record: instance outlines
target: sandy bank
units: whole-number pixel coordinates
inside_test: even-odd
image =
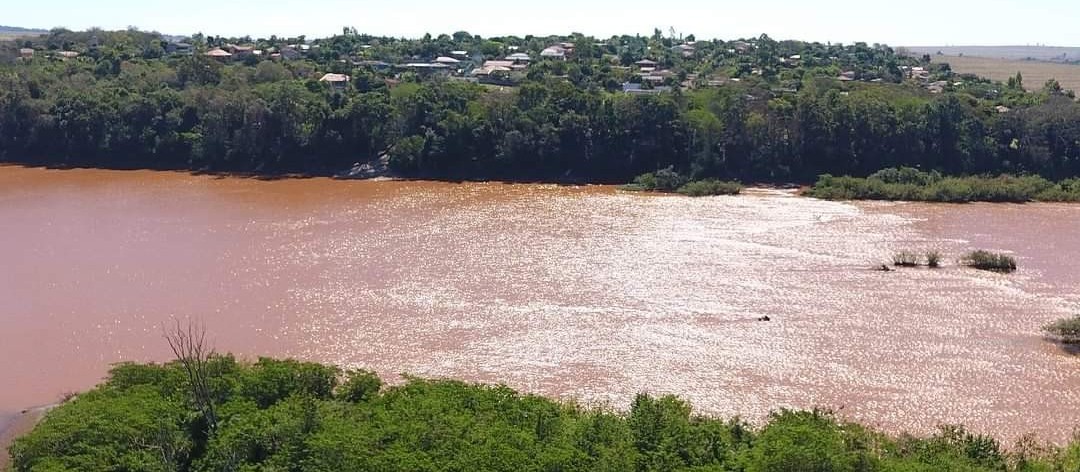
[[[9,464],[10,458],[8,454],[8,450],[13,441],[17,438],[31,431],[44,415],[48,411],[56,405],[50,405],[39,407],[31,408],[18,413],[0,413],[0,472],[6,471]]]

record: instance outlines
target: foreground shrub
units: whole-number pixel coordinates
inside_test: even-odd
[[[341,385],[335,394],[336,398],[353,403],[358,402],[366,401],[377,395],[382,385],[381,379],[373,372],[364,370],[349,371],[347,380]]]
[[[726,195],[738,195],[742,190],[742,185],[737,182],[728,182],[710,179],[708,180],[693,181],[680,186],[677,192],[684,195],[697,197],[701,196]]]
[[[770,416],[769,422],[755,441],[747,469],[751,472],[813,471],[846,471],[871,470],[875,460],[868,449],[867,435],[860,426],[839,424],[831,415],[817,411],[812,412],[783,410]]]
[[[1043,331],[1047,334],[1063,342],[1073,344],[1080,343],[1080,316],[1076,316],[1071,318],[1062,319],[1043,327]]]
[[[962,262],[967,266],[978,269],[998,272],[1011,273],[1017,269],[1017,264],[1015,259],[1011,256],[1004,254],[993,253],[985,250],[976,250],[967,254],[962,258]]]
[[[387,387],[371,372],[351,371],[338,387],[339,369],[307,363],[264,359],[251,365],[221,355],[210,359],[212,388],[219,419],[216,427],[209,426],[190,399],[182,364],[117,366],[103,385],[53,409],[30,434],[17,440],[11,451],[14,471],[76,470],[203,471],[215,470],[390,471],[751,471],[939,471],[1074,470],[1080,439],[1063,451],[1053,448],[1023,455],[1024,468],[1008,466],[1019,461],[1005,455],[995,440],[950,426],[934,436],[892,438],[819,411],[779,411],[757,430],[738,420],[725,420],[695,415],[690,404],[673,396],[637,395],[627,413],[577,407],[537,396],[520,394],[504,386],[471,385],[460,382],[410,379],[404,384]]]

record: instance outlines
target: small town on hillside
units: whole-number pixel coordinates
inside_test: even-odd
[[[970,85],[986,84],[984,79],[952,73],[947,64],[931,63],[928,55],[918,56],[882,45],[845,45],[773,40],[766,35],[748,39],[699,41],[691,35],[663,35],[658,29],[652,37],[628,36],[599,40],[577,34],[563,37],[483,38],[462,32],[414,40],[371,37],[346,27],[344,34],[322,39],[291,38],[287,39],[216,38],[211,36],[166,37],[147,32],[151,44],[140,52],[145,58],[200,55],[222,63],[255,65],[263,61],[312,63],[310,70],[299,68],[332,89],[345,91],[358,74],[368,74],[392,86],[409,77],[460,80],[511,88],[527,79],[542,76],[569,78],[575,74],[604,74],[607,90],[641,95],[669,93],[675,89],[697,89],[749,81],[769,84],[769,91],[778,94],[797,92],[806,74],[831,78],[840,82],[894,83],[909,82],[935,94]],[[42,40],[28,40],[16,52],[21,59],[77,60],[86,55],[100,55],[103,41],[92,33],[54,30]],[[1008,112],[1009,106],[997,105],[997,112]]]

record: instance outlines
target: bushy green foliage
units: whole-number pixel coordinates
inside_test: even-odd
[[[336,398],[350,402],[360,402],[369,400],[377,395],[382,386],[381,380],[374,372],[363,370],[354,370],[349,372],[346,380],[339,388],[335,395]]]
[[[1074,316],[1074,317],[1062,319],[1043,327],[1043,331],[1049,335],[1066,343],[1080,343],[1080,316]]]
[[[975,250],[967,254],[962,258],[962,262],[966,265],[973,268],[984,270],[1009,273],[1017,270],[1017,264],[1015,258],[1006,254],[1001,254],[983,250]]]
[[[684,195],[691,196],[736,195],[742,191],[742,184],[735,182],[728,182],[711,179],[692,181],[685,184],[678,188],[677,192]]]
[[[1003,175],[996,177],[969,176],[965,177],[943,177],[935,172],[924,172],[908,168],[894,169],[890,168],[877,172],[866,178],[844,177],[822,175],[814,186],[807,191],[806,195],[819,198],[837,200],[852,200],[867,199],[948,202],[956,203],[977,201],[996,202],[1062,201],[1080,201],[1080,188],[1075,179],[1065,180],[1057,184],[1038,176],[1019,176]]]
[[[636,177],[631,184],[624,185],[622,189],[633,191],[652,191],[669,193],[676,192],[683,195],[695,197],[717,195],[736,195],[742,191],[742,185],[737,182],[729,182],[710,179],[692,181],[674,171],[672,166],[658,171],[643,174]]]
[[[689,404],[672,396],[637,395],[627,413],[587,409],[517,392],[504,387],[415,379],[385,389],[371,372],[351,371],[332,397],[339,370],[318,364],[264,359],[249,365],[222,355],[211,360],[219,421],[217,429],[209,430],[187,392],[181,365],[118,365],[104,384],[51,411],[34,431],[17,441],[12,449],[14,471],[79,470],[215,471],[220,470],[293,470],[314,472],[351,470],[412,471],[720,471],[940,471],[1071,470],[1079,461],[1080,442],[1060,451],[1052,449],[1009,456],[989,437],[971,434],[958,427],[945,427],[935,436],[891,438],[819,411],[779,411],[758,430],[739,420],[724,420],[694,415]]]

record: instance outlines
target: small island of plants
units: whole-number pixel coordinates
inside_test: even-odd
[[[737,195],[742,191],[743,187],[740,183],[713,179],[691,180],[674,171],[671,166],[657,171],[639,175],[632,183],[622,186],[622,190],[670,193],[678,193],[683,195],[695,197],[721,195]]]
[[[947,177],[935,171],[927,172],[908,167],[883,169],[865,178],[845,176],[822,175],[815,184],[805,192],[806,196],[831,200],[891,200],[959,203],[980,201],[987,202],[1010,202],[1019,203],[1035,201],[1060,202],[1080,202],[1080,179],[1068,179],[1056,183],[1039,176],[1014,176],[1010,175]]]
[[[1069,318],[1061,319],[1043,327],[1043,332],[1053,339],[1066,344],[1080,344],[1080,315]]]
[[[1014,257],[1004,254],[995,253],[984,250],[976,250],[966,254],[962,259],[963,264],[976,269],[1006,273],[1010,273],[1017,270],[1017,263]]]

